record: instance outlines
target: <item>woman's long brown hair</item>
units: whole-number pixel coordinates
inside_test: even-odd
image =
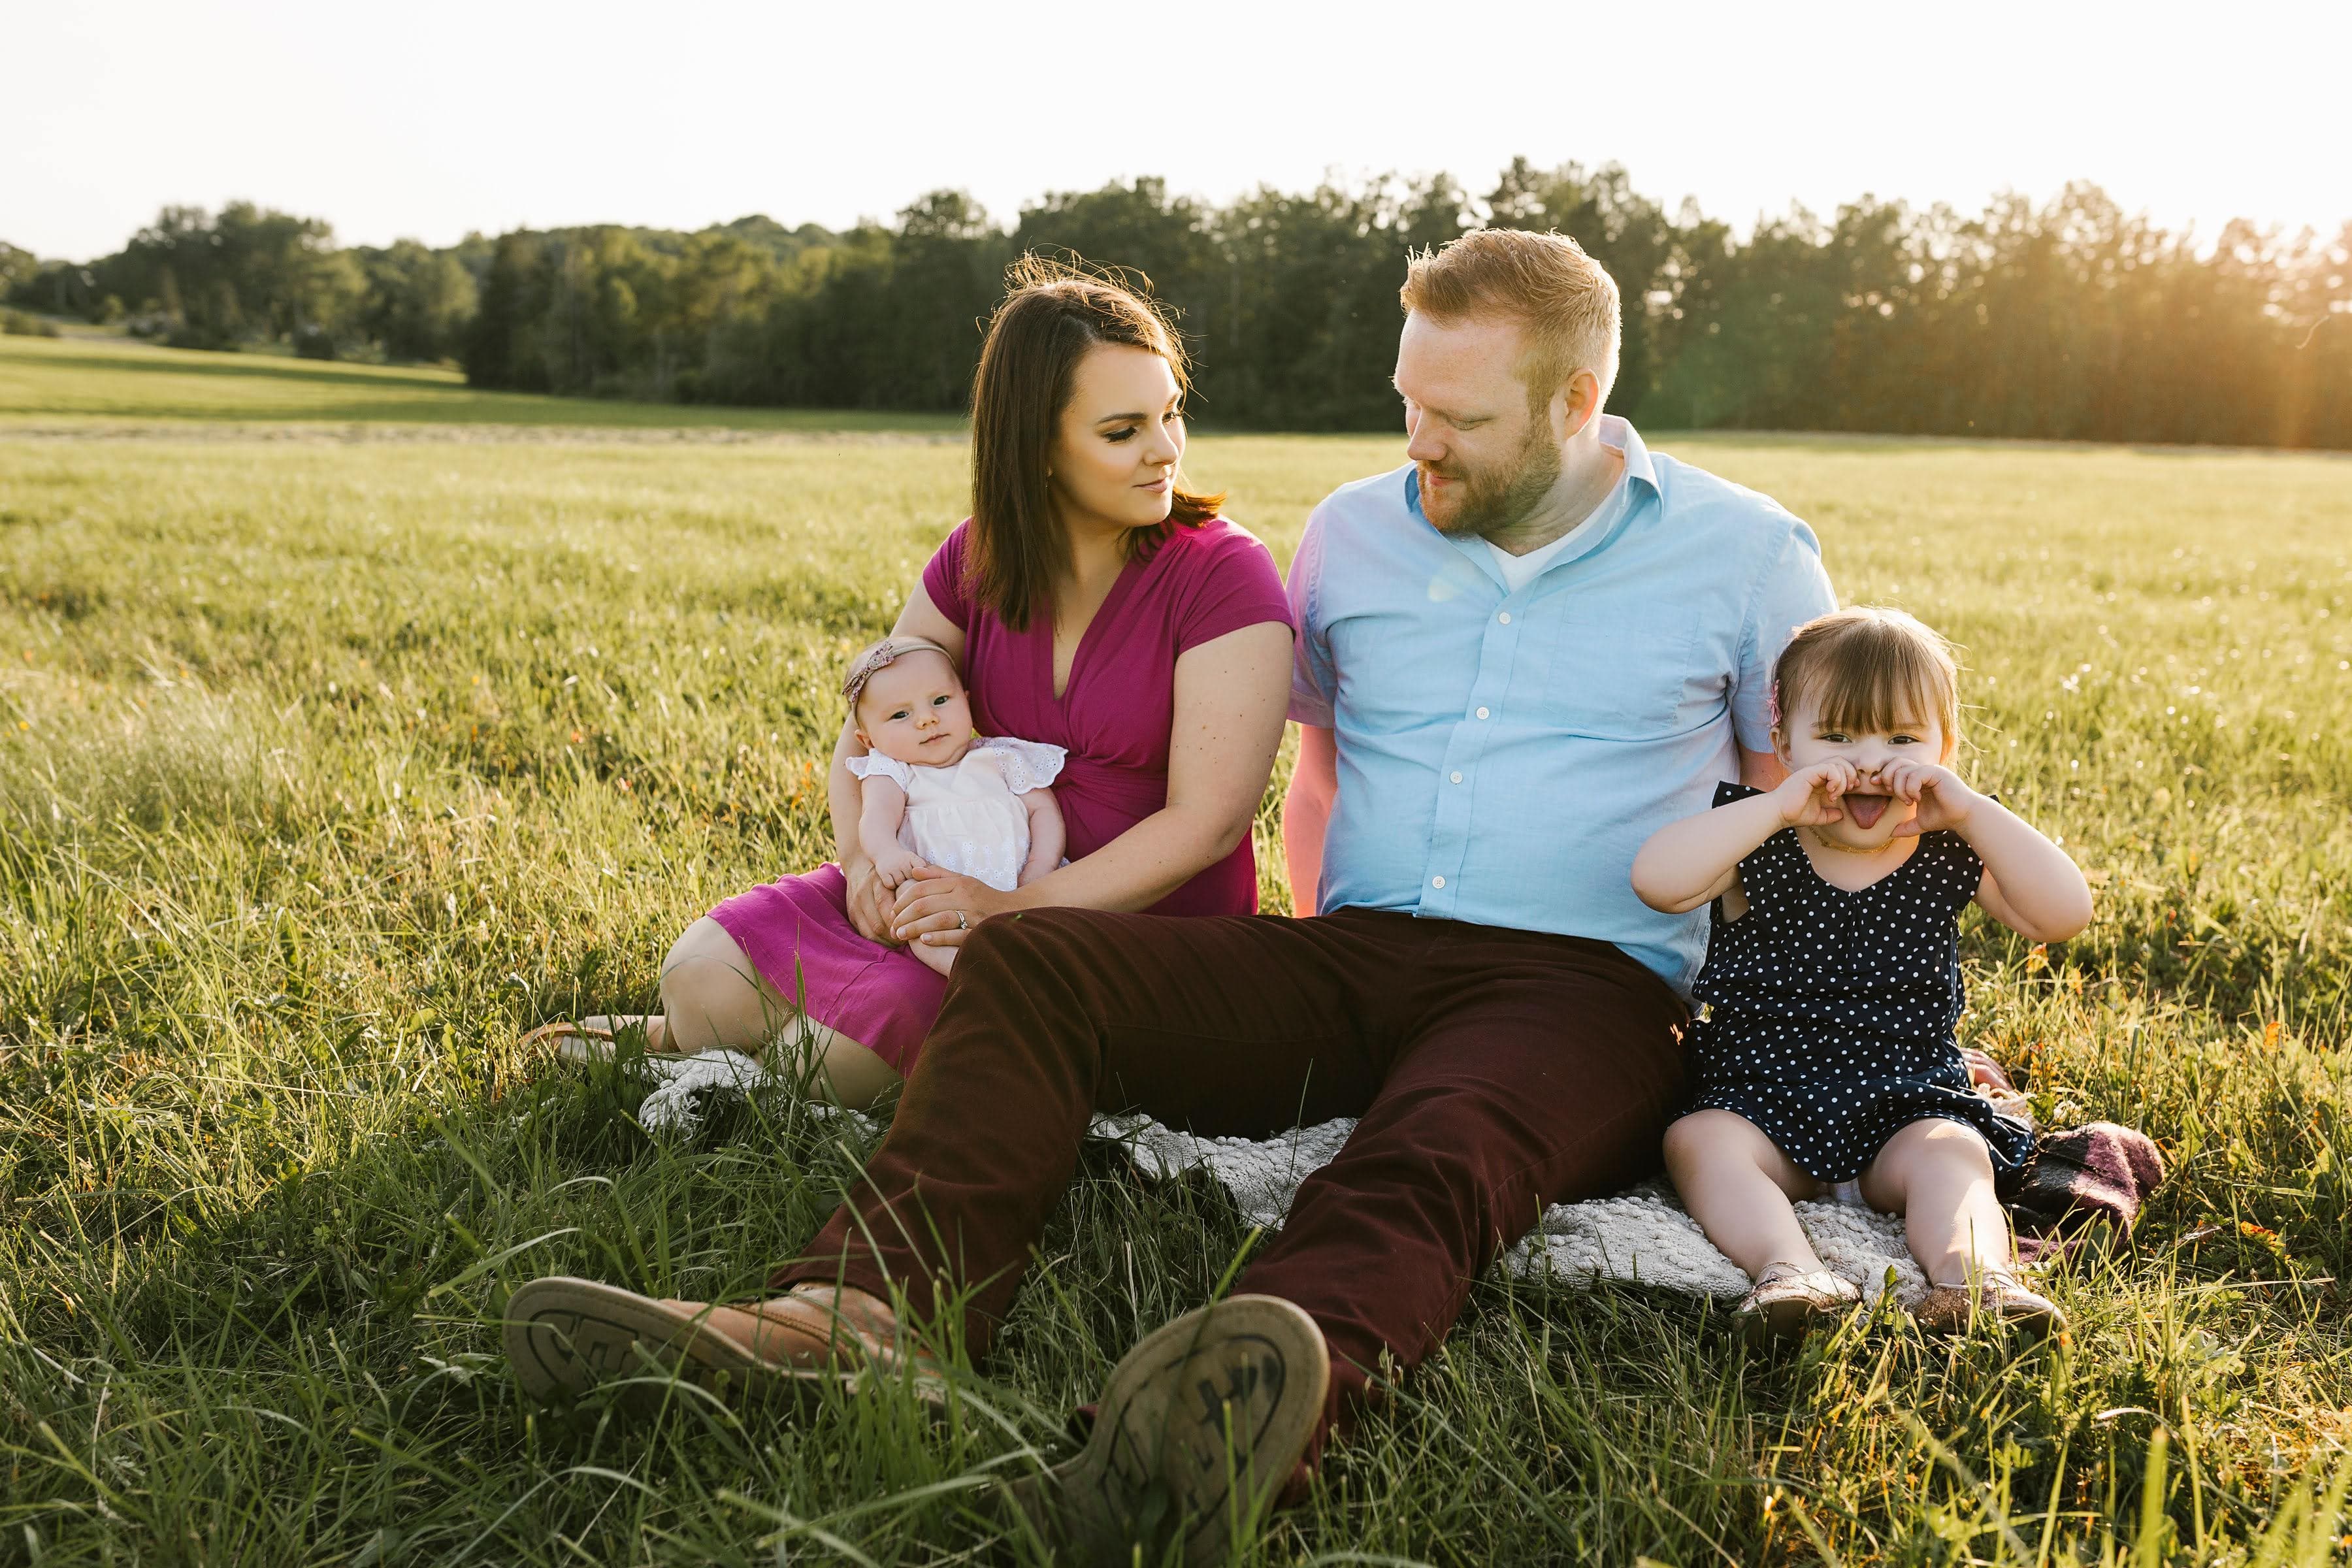
[[[1052,583],[1069,563],[1068,537],[1055,514],[1047,471],[1061,417],[1072,399],[1076,366],[1097,345],[1117,344],[1146,349],[1166,361],[1181,389],[1190,387],[1181,340],[1152,301],[1120,283],[1074,266],[1032,254],[1024,256],[1008,272],[1008,294],[991,320],[974,381],[972,403],[972,506],[967,564],[967,592],[1013,629],[1024,630],[1039,608],[1050,609]],[[1169,526],[1133,530],[1129,545],[1133,555],[1149,554],[1175,526],[1198,526],[1216,514],[1225,497],[1174,489]]]

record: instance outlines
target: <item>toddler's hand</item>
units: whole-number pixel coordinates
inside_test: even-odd
[[[873,851],[872,861],[877,877],[884,886],[894,890],[909,879],[916,871],[927,868],[926,863],[912,851],[898,844],[892,844]]]
[[[1878,769],[1878,783],[1889,795],[1916,805],[1914,815],[1894,829],[1895,836],[1905,837],[1959,828],[1967,820],[1977,795],[1958,775],[1946,767],[1916,761],[1896,761]]]
[[[1833,759],[1808,766],[1790,774],[1772,794],[1785,825],[1794,826],[1817,826],[1843,819],[1841,797],[1859,783],[1860,771],[1844,760]]]

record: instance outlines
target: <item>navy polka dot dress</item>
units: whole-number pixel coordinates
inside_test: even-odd
[[[1984,868],[1967,842],[1952,832],[1926,833],[1903,866],[1867,888],[1850,892],[1821,879],[1793,827],[1776,833],[1740,862],[1739,875],[1748,909],[1738,921],[1725,921],[1719,900],[1712,913],[1709,952],[1693,992],[1710,1009],[1694,1037],[1698,1090],[1692,1109],[1727,1109],[1752,1121],[1808,1173],[1828,1184],[1855,1179],[1899,1128],[1937,1116],[1965,1122],[1985,1134],[1997,1173],[2022,1165],[2032,1151],[2032,1131],[1973,1091],[1953,1033],[1965,1000],[1958,954],[1958,916],[1978,891]],[[1717,807],[1761,792],[1727,783],[1717,789]]]

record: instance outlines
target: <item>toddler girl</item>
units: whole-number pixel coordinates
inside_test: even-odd
[[[1050,787],[1066,755],[1061,747],[1012,739],[975,737],[968,696],[948,650],[925,638],[896,636],[866,648],[854,662],[842,689],[866,756],[846,759],[847,769],[863,781],[858,833],[882,882],[894,889],[924,866],[961,874],[1006,892],[1057,868],[1066,842],[1062,816]],[[915,942],[908,951],[942,974],[950,973],[957,950]]]
[[[1934,1288],[1919,1316],[1931,1326],[1961,1326],[1978,1307],[2042,1331],[2063,1324],[2057,1307],[2020,1283],[1994,1177],[2029,1158],[2032,1130],[1974,1092],[1953,1033],[1963,1005],[1956,921],[1969,900],[2033,942],[2063,942],[2088,923],[2092,902],[2083,874],[2059,847],[1948,769],[1958,741],[1957,665],[1945,639],[1902,612],[1858,607],[1823,616],[1799,629],[1775,666],[1773,743],[1789,778],[1772,792],[1720,784],[1713,810],[1668,825],[1643,845],[1632,869],[1634,890],[1653,908],[1677,913],[1712,903],[1710,952],[1693,991],[1711,1009],[1693,1037],[1697,1089],[1693,1110],[1668,1128],[1664,1152],[1675,1185],[1709,1238],[1755,1280],[1740,1310],[1752,1336],[1792,1332],[1859,1300],[1853,1287],[1825,1269],[1796,1220],[1791,1201],[1831,1197],[1906,1215],[1909,1247]]]

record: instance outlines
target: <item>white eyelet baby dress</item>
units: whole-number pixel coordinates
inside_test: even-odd
[[[893,780],[908,794],[908,805],[899,828],[899,841],[932,867],[969,876],[1002,891],[1013,890],[1031,847],[1027,808],[1017,797],[1054,783],[1067,753],[1058,746],[1004,737],[979,738],[958,763],[950,766],[913,766],[878,753],[845,759],[848,769],[861,779],[878,773]]]

